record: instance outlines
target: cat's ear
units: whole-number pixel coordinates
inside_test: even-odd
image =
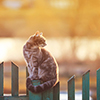
[[[37,37],[40,35],[38,30],[35,34],[36,38]]]
[[[40,34],[41,35],[43,35],[42,31]]]

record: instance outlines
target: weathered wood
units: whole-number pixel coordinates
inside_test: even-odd
[[[0,100],[29,100],[29,97],[27,96],[2,96],[1,95]]]
[[[90,70],[87,71],[87,72],[83,74],[82,79],[82,100],[89,100],[89,74]]]
[[[100,69],[98,69],[97,72],[97,100],[100,100]]]
[[[0,65],[0,96],[3,96],[3,63],[4,65],[3,61]]]
[[[19,87],[18,89],[19,86],[19,82],[18,71],[19,71],[17,66],[12,62],[11,65],[12,63],[12,75],[11,73],[12,81],[12,96],[18,96],[19,93],[18,92]]]
[[[53,88],[52,88],[48,90],[43,92],[42,97],[43,99],[41,100],[53,100]]]
[[[71,77],[68,81],[68,100],[75,100],[75,75]]]
[[[18,88],[19,90],[18,86],[19,87],[18,83],[19,85],[19,81],[18,78],[19,80],[18,74],[19,70],[17,66],[12,62],[11,61],[12,66],[11,71],[12,75],[11,73],[12,81],[12,91],[11,92],[12,96],[3,96],[3,63],[0,64],[0,77],[1,75],[0,80],[0,100],[59,100],[59,91],[60,93],[59,88],[59,82],[57,83],[55,87],[41,93],[36,94],[32,93],[29,91],[29,95],[23,96],[18,96],[19,93]],[[33,80],[32,82],[34,86],[36,86],[40,84],[40,81],[38,80]],[[26,67],[26,77],[28,77],[28,72]]]
[[[60,82],[58,82],[53,88],[53,100],[60,100]]]
[[[29,91],[29,100],[42,100],[42,93],[40,93],[36,94]],[[40,81],[38,80],[33,80],[32,82],[34,86],[36,86],[40,84]]]

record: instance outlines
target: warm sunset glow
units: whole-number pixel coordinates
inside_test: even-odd
[[[0,61],[10,61],[15,60],[13,61],[17,60],[18,60],[18,61],[22,59],[22,47],[24,42],[19,39],[13,38],[15,39],[11,38],[1,38],[0,41]]]
[[[79,39],[78,39],[75,41],[74,41],[77,46],[78,45],[78,47],[76,46],[74,49],[76,49],[75,52],[72,51],[71,40],[71,39],[67,37],[68,38],[63,38],[53,39],[55,38],[49,39],[48,37],[47,42],[48,45],[45,48],[49,50],[54,56],[56,59],[60,60],[64,57],[69,59],[70,57],[70,60],[73,56],[73,52],[77,58],[78,59],[82,61],[84,61],[86,59],[91,59],[89,60],[93,61],[97,59],[97,55],[100,55],[100,51],[99,53],[100,48],[99,43],[100,45],[100,41],[99,39],[97,40],[89,40],[85,38]],[[0,53],[0,61],[10,61],[15,60],[13,61],[18,61],[22,60],[23,62],[23,46],[25,42],[28,39],[12,38],[4,38],[0,39],[0,48],[1,46]]]
[[[65,92],[66,82],[72,75],[76,75],[76,85],[75,89],[77,90],[81,90],[82,84],[81,76],[85,71],[89,70],[91,71],[90,76],[91,76],[90,85],[92,93],[91,97],[92,95],[93,100],[96,100],[96,92],[95,94],[96,88],[96,70],[100,68],[100,0],[0,0],[0,64],[3,60],[5,62],[4,75],[4,86],[5,90],[3,91],[7,91],[9,92],[11,87],[10,86],[11,82],[9,82],[10,78],[11,71],[10,70],[10,62],[12,61],[16,63],[19,67],[19,88],[21,92],[21,93],[25,93],[26,71],[26,65],[23,56],[23,46],[26,40],[37,31],[43,32],[44,37],[47,39],[47,45],[45,48],[55,57],[57,61],[59,66],[60,81],[60,90]]]

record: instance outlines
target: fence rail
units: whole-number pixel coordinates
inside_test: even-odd
[[[59,81],[55,87],[49,90],[42,92],[44,93],[38,94],[34,94],[30,92],[27,89],[26,91],[26,95],[22,96],[19,96],[19,79],[18,72],[19,74],[19,69],[12,61],[11,64],[11,75],[12,83],[11,96],[4,96],[3,89],[3,81],[4,77],[3,72],[4,68],[3,68],[4,63],[2,62],[0,65],[0,100],[58,100],[60,99],[59,95],[60,97],[60,91],[59,87],[60,87]],[[90,70],[89,70],[83,74],[82,77],[82,100],[89,100],[89,96],[90,80]],[[75,75],[73,75],[68,81],[68,100],[75,100]],[[97,100],[100,100],[100,69],[98,69],[97,72]],[[33,85],[37,85],[40,84],[38,80],[37,81],[33,81]],[[28,75],[28,73],[26,69],[26,78]],[[67,98],[66,96],[65,100]]]

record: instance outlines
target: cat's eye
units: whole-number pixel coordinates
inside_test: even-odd
[[[45,41],[42,41],[42,43],[45,43]]]
[[[33,38],[34,37],[30,37],[31,41]]]
[[[43,43],[47,41],[43,40]]]

